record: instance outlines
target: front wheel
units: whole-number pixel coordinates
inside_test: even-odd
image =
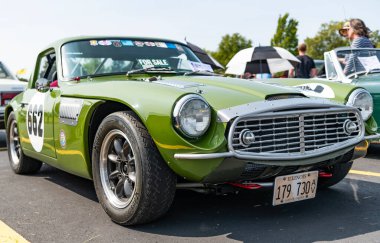
[[[112,220],[120,224],[129,225],[146,223],[154,220],[165,214],[169,209],[174,198],[176,183],[176,177],[161,157],[153,141],[144,125],[130,112],[117,112],[111,114],[104,119],[100,125],[96,134],[93,148],[92,157],[93,178],[96,192],[101,205]]]
[[[17,123],[14,112],[12,111],[8,118],[7,124],[6,133],[8,152],[9,159],[12,170],[17,174],[30,174],[38,172],[42,166],[42,162],[29,157],[24,154],[21,147],[19,132]]]

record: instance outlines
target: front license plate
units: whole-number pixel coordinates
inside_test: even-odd
[[[316,194],[318,178],[318,171],[313,171],[309,172],[295,174],[276,177],[275,181],[273,199],[273,206],[289,203],[302,200],[314,198]]]

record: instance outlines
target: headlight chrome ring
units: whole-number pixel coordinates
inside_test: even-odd
[[[181,98],[176,104],[173,111],[173,119],[174,127],[186,137],[191,138],[198,138],[205,134],[208,129],[210,125],[211,119],[211,109],[209,105],[206,100],[202,97],[198,95],[193,94],[189,94]]]
[[[346,104],[346,105],[354,107],[359,109],[361,114],[364,121],[367,121],[371,116],[373,112],[373,99],[371,95],[367,90],[360,88],[355,90],[350,94],[350,95]]]

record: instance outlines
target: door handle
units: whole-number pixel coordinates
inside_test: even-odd
[[[23,108],[28,105],[28,103],[22,102],[20,104],[21,108]]]

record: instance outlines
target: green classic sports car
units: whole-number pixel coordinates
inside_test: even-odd
[[[164,215],[171,206],[176,188],[185,188],[203,192],[225,193],[243,189],[254,189],[266,186],[273,187],[273,206],[315,197],[317,187],[326,187],[336,184],[346,176],[354,159],[364,156],[367,148],[364,124],[361,112],[357,108],[345,106],[325,99],[309,98],[297,90],[267,84],[216,76],[208,65],[202,63],[186,45],[172,40],[129,37],[82,37],[62,40],[50,45],[38,55],[34,72],[25,91],[14,98],[6,108],[5,118],[10,164],[16,174],[36,173],[44,163],[76,175],[93,180],[99,201],[112,220],[120,224],[127,225],[146,223]]]

